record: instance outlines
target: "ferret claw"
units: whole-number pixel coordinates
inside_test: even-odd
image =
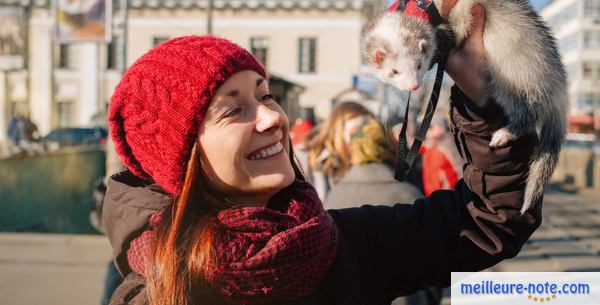
[[[516,138],[509,130],[505,128],[501,128],[494,133],[491,140],[489,144],[489,147],[496,148],[502,147],[507,145],[510,141],[515,140]]]

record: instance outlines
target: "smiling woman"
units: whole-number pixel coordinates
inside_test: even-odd
[[[266,206],[268,200],[278,191],[291,184],[295,175],[290,160],[290,147],[288,121],[286,115],[270,93],[267,81],[255,71],[242,71],[233,75],[217,90],[198,135],[200,158],[204,171],[208,173],[206,181],[212,190],[216,191],[234,205]]]
[[[273,99],[265,69],[249,52],[225,39],[209,36],[188,36],[165,41],[144,55],[130,67],[115,90],[109,109],[110,132],[117,152],[129,170],[110,177],[103,212],[103,223],[112,245],[116,265],[126,279],[113,296],[111,304],[161,305],[304,304],[319,305],[388,304],[397,297],[427,287],[449,285],[450,271],[472,271],[486,268],[505,258],[514,256],[540,222],[540,210],[536,208],[519,215],[527,166],[536,136],[525,136],[499,150],[489,151],[489,135],[503,123],[492,103],[475,107],[464,93],[455,87],[452,99],[452,123],[461,149],[469,158],[465,168],[465,181],[460,181],[454,190],[438,191],[413,203],[325,211],[314,188],[306,182],[296,163],[290,142],[287,116]],[[481,53],[458,54],[456,75],[469,74],[471,82],[481,81],[473,71],[481,68],[476,59]],[[477,88],[459,80],[470,96],[479,96]]]

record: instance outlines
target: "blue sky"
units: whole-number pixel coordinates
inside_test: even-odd
[[[529,0],[534,9],[539,10],[541,7],[551,1],[549,0]]]
[[[538,10],[544,5],[551,1],[552,0],[529,0],[534,9]],[[387,0],[388,5],[395,2],[395,0]]]

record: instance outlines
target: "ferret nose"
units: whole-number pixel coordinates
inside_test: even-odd
[[[410,91],[414,91],[418,89],[420,87],[419,84],[415,84],[417,83],[413,84],[412,84],[408,86],[408,88]]]

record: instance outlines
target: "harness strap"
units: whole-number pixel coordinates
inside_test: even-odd
[[[449,52],[454,46],[454,37],[451,31],[445,30],[436,30],[436,36],[438,44],[437,64],[438,64],[435,81],[423,120],[420,126],[410,150],[408,148],[406,133],[408,121],[410,94],[407,103],[403,124],[399,136],[396,152],[396,158],[397,162],[395,172],[395,179],[399,181],[404,181],[416,159],[418,155],[420,147],[424,140],[435,111],[439,98],[439,94],[443,80],[445,68]]]

